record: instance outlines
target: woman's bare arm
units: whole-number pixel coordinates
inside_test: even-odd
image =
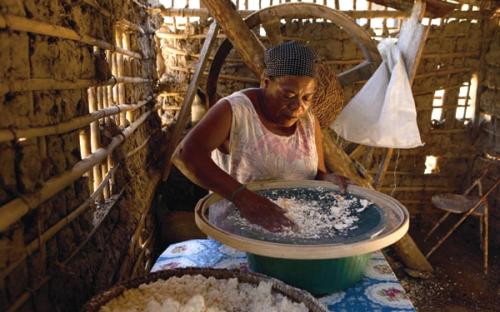
[[[172,160],[185,176],[195,183],[205,188],[212,190],[227,199],[241,186],[239,182],[217,166],[211,158],[211,153],[228,139],[231,130],[232,114],[230,103],[226,100],[222,100],[212,107],[202,119],[188,134],[179,145],[174,154]],[[284,216],[284,210],[265,198],[245,189],[233,198],[233,202],[239,209],[242,215],[251,222],[258,224],[272,231],[277,231],[283,226],[292,226],[291,221]]]

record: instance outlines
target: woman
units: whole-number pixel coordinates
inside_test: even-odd
[[[262,88],[244,89],[218,101],[189,133],[180,144],[173,157],[174,164],[191,180],[199,185],[217,193],[235,204],[243,217],[272,231],[278,231],[284,226],[293,226],[292,222],[284,216],[284,210],[269,200],[245,188],[245,183],[253,181],[277,179],[292,180],[318,179],[343,182],[338,176],[328,175],[324,163],[320,125],[309,109],[313,102],[313,97],[316,87],[316,79],[314,75],[314,51],[296,42],[290,41],[268,49],[265,54],[266,77]]]

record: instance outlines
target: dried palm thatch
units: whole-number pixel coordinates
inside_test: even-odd
[[[336,75],[331,66],[324,63],[320,63],[316,65],[317,75],[317,88],[312,109],[315,115],[319,120],[321,127],[328,127],[340,112],[344,106],[344,98],[342,86],[337,79]]]

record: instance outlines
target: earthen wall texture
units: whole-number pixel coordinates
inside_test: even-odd
[[[154,230],[154,223],[150,214],[143,216],[149,205],[154,186],[147,169],[151,151],[148,145],[142,149],[135,149],[147,141],[154,142],[161,124],[154,113],[149,118],[122,144],[111,155],[110,162],[121,167],[111,181],[109,198],[90,204],[89,208],[59,230],[51,238],[37,246],[31,254],[26,253],[26,246],[37,242],[41,234],[66,218],[88,199],[92,192],[91,171],[31,211],[0,235],[0,310],[15,309],[22,311],[75,311],[94,294],[131,275],[133,270],[138,274],[144,272],[150,257],[151,234]],[[86,3],[62,0],[18,1],[1,1],[0,8],[1,16],[15,16],[71,29],[82,35],[90,36],[109,43],[115,43],[115,31],[123,19],[142,27],[146,33],[123,28],[129,39],[129,50],[142,53],[142,60],[124,56],[124,69],[121,76],[155,79],[154,49],[151,20],[142,6],[132,1],[105,0],[96,2],[98,7]],[[91,45],[58,37],[0,28],[0,83],[29,81],[36,79],[52,79],[56,81],[101,80],[100,73],[106,66],[111,67],[111,53],[103,62]],[[49,180],[69,170],[82,159],[80,147],[80,128],[72,131],[54,135],[0,142],[0,206],[37,191]],[[17,92],[0,92],[0,129],[21,129],[55,125],[89,113],[89,97],[86,89],[71,88],[62,90],[40,90]],[[118,104],[116,94],[108,105],[133,104],[152,96],[152,83],[140,84],[125,84],[124,102]],[[99,120],[101,148],[118,132],[113,132],[114,117]],[[132,113],[137,118],[151,108],[152,103]],[[121,131],[129,123],[118,125]],[[131,237],[137,232],[136,238],[131,244]]]

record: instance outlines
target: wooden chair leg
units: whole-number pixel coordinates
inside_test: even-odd
[[[469,209],[455,224],[445,235],[444,237],[440,239],[438,243],[434,246],[432,248],[425,256],[427,258],[450,236],[456,228],[462,224],[466,218],[470,215],[481,205],[485,205],[485,212],[487,209],[487,204],[488,206],[487,199],[488,195],[500,184],[500,179],[497,179],[495,183],[490,188],[474,205],[474,206]],[[486,228],[484,232],[487,232]],[[488,244],[486,241],[486,245]]]
[[[482,215],[479,217],[480,235],[480,250],[484,251],[484,215]]]
[[[450,212],[446,212],[444,216],[438,221],[428,233],[424,239],[426,242],[431,235],[439,226],[450,214]]]
[[[489,240],[488,236],[489,232],[489,209],[488,204],[485,200],[484,209],[484,214],[482,218],[483,220],[483,257],[484,273],[487,274],[488,272],[488,267],[489,245]]]

